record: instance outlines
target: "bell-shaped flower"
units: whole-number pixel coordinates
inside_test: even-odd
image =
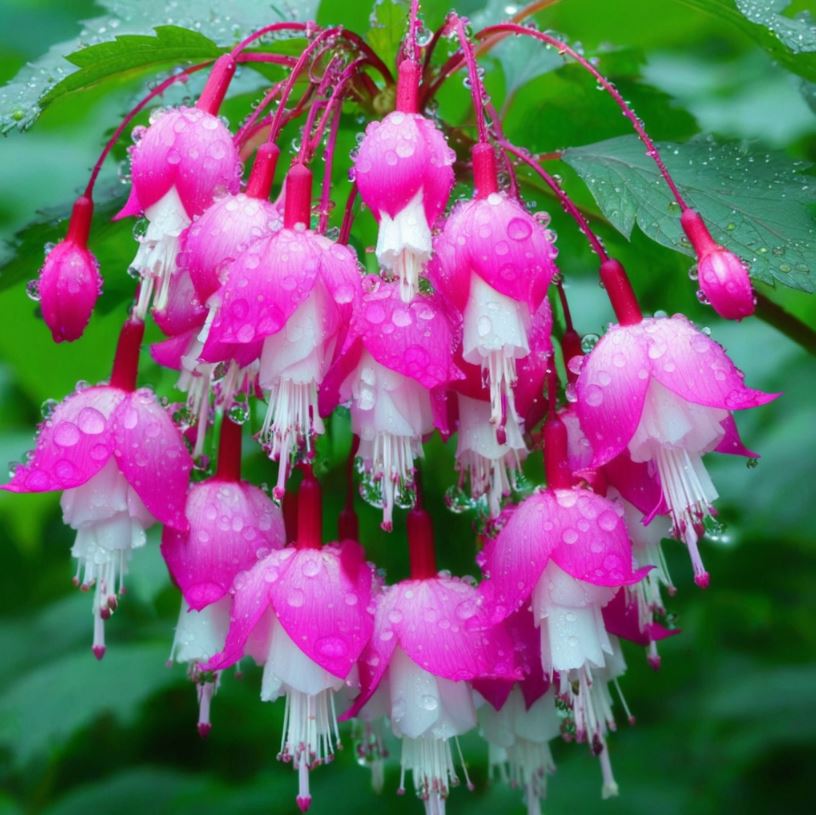
[[[55,342],[73,341],[82,336],[103,286],[97,259],[88,249],[87,242],[93,207],[90,197],[82,196],[75,202],[66,238],[48,250],[36,284],[36,296],[39,301],[43,317],[51,332]]]
[[[648,462],[658,473],[662,493],[672,519],[675,535],[688,545],[697,584],[705,587],[709,580],[696,545],[706,517],[712,515],[717,492],[703,464],[702,456],[724,444],[728,430],[730,445],[741,447],[732,424],[731,412],[763,405],[777,396],[746,388],[742,375],[720,346],[681,315],[651,318],[632,325],[612,326],[584,361],[576,384],[578,417],[593,449],[593,467],[603,466],[627,450],[633,462]]]
[[[380,704],[379,696],[384,693],[394,735],[401,740],[401,769],[400,792],[404,791],[406,770],[411,773],[416,791],[429,814],[443,815],[450,787],[458,784],[454,748],[458,751],[458,737],[476,726],[476,713],[470,681],[480,677],[512,679],[522,678],[515,664],[513,642],[502,626],[493,626],[480,606],[478,591],[471,582],[436,572],[430,518],[423,510],[412,510],[408,516],[409,544],[411,552],[411,578],[387,588],[376,599],[374,631],[360,661],[361,693],[344,717],[364,715],[369,704]]]
[[[253,243],[230,267],[226,281],[218,295],[220,302],[202,352],[202,359],[213,362],[223,359],[223,348],[260,348],[259,385],[268,395],[268,408],[259,438],[271,457],[280,461],[275,495],[282,496],[289,472],[290,460],[294,453],[311,450],[314,436],[325,432],[318,408],[318,392],[326,372],[343,340],[360,287],[360,273],[354,253],[348,248],[305,228],[286,228]]]
[[[248,570],[261,558],[284,545],[286,537],[280,508],[260,489],[240,479],[241,427],[223,418],[217,473],[211,478],[192,486],[187,497],[186,512],[189,528],[183,531],[168,526],[163,529],[161,550],[170,575],[182,594],[181,608],[171,654],[173,660],[189,664],[191,678],[196,682],[199,700],[199,733],[205,737],[210,731],[210,702],[218,686],[221,674],[202,672],[199,666],[224,648],[232,604],[231,588],[237,574]]]
[[[379,122],[370,122],[354,159],[352,173],[362,200],[373,213],[379,224],[376,254],[381,268],[389,277],[398,279],[400,296],[408,303],[417,291],[424,266],[432,252],[431,228],[446,206],[454,181],[453,164],[455,155],[434,123],[418,113],[394,111]]]
[[[422,439],[436,427],[447,430],[444,388],[461,376],[452,359],[453,338],[448,320],[439,300],[428,295],[418,295],[409,303],[402,302],[397,284],[378,282],[364,294],[355,310],[343,350],[327,375],[320,397],[321,414],[326,415],[339,403],[351,403],[352,430],[360,439],[358,454],[369,488],[369,499],[383,507],[383,529],[391,530],[394,505],[409,506],[413,503],[414,462],[423,455]]]
[[[465,374],[465,379],[454,383],[458,418],[457,431],[456,467],[459,475],[458,490],[467,489],[473,502],[485,499],[490,517],[498,517],[502,502],[515,487],[517,478],[528,452],[524,437],[527,416],[535,423],[536,404],[540,399],[552,351],[551,338],[552,318],[549,303],[545,298],[534,315],[529,336],[531,352],[517,362],[518,379],[514,387],[514,406],[509,406],[504,416],[504,425],[498,429],[491,423],[490,393],[480,368],[461,359],[457,359],[457,365]]]
[[[149,389],[132,390],[114,385],[78,389],[60,403],[39,427],[35,450],[26,463],[17,467],[4,489],[14,492],[62,491],[61,504],[65,522],[77,531],[71,554],[79,561],[75,581],[85,591],[95,586],[93,605],[94,628],[93,651],[99,659],[105,652],[104,623],[117,606],[131,552],[145,544],[145,530],[157,521],[180,530],[186,529],[185,500],[192,462],[182,437],[164,408]]]
[[[481,368],[489,384],[491,413],[490,422],[499,427],[506,425],[509,416],[516,410],[512,390],[517,380],[516,362],[530,353],[531,320],[545,298],[548,285],[557,270],[554,261],[556,250],[548,233],[517,201],[502,193],[494,192],[485,197],[461,203],[452,212],[435,244],[436,254],[430,268],[430,276],[435,287],[462,316],[463,326],[462,351],[465,360]]]
[[[236,146],[228,129],[217,116],[197,107],[179,107],[156,111],[151,117],[149,127],[134,130],[135,143],[130,149],[132,187],[128,201],[117,217],[144,215],[148,222],[147,230],[139,239],[140,246],[131,265],[142,279],[136,313],[143,318],[154,295],[156,308],[163,309],[166,303],[171,276],[175,268],[181,234],[195,218],[203,213],[218,195],[237,192],[240,180],[240,163]]]
[[[356,681],[356,664],[373,629],[371,610],[372,571],[359,544],[351,540],[321,546],[321,504],[316,480],[307,472],[298,493],[297,539],[293,546],[273,551],[235,578],[230,626],[224,649],[202,666],[202,670],[221,670],[239,661],[247,652],[264,665],[261,697],[265,702],[287,697],[280,760],[291,761],[299,776],[298,806],[304,811],[310,806],[309,769],[332,760],[338,739],[335,696]]]

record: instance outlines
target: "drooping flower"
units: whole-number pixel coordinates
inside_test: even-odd
[[[466,378],[453,384],[456,395],[457,419],[457,438],[456,465],[459,475],[458,489],[468,488],[472,501],[485,499],[491,518],[499,515],[502,499],[507,497],[513,488],[528,450],[524,438],[527,417],[535,424],[535,404],[540,398],[552,352],[551,335],[552,319],[549,304],[545,298],[533,318],[529,338],[531,351],[517,362],[518,379],[514,388],[514,406],[509,406],[499,433],[491,422],[490,393],[480,368],[457,358],[457,365],[465,374]]]
[[[697,277],[700,287],[698,295],[702,302],[710,304],[719,315],[727,319],[740,320],[753,314],[756,308],[756,297],[752,287],[747,263],[722,246],[716,243],[699,213],[691,209],[686,209],[681,216],[681,224],[697,255]]]
[[[360,439],[358,454],[367,478],[376,488],[378,502],[383,508],[383,529],[391,529],[394,505],[409,505],[413,502],[414,462],[423,455],[422,439],[436,427],[446,430],[444,388],[461,376],[452,359],[452,338],[449,323],[439,301],[429,295],[417,295],[409,304],[402,301],[397,284],[377,283],[366,292],[355,310],[343,350],[327,375],[320,396],[321,414],[326,415],[339,403],[351,403],[352,430]]]
[[[147,389],[135,390],[135,366],[126,363],[115,367],[110,384],[78,390],[64,399],[40,426],[33,456],[15,470],[12,479],[2,488],[14,492],[62,491],[61,504],[65,522],[78,532],[71,553],[79,561],[75,581],[84,590],[95,587],[92,611],[94,618],[93,653],[100,659],[105,651],[104,622],[116,608],[132,550],[145,545],[145,530],[156,521],[184,531],[188,525],[184,511],[188,480],[192,462],[180,433],[153,393]],[[138,350],[143,330],[141,322],[129,321],[124,327],[117,356],[117,363]]]
[[[149,128],[133,131],[136,142],[130,150],[132,186],[128,201],[117,217],[144,215],[149,223],[132,264],[142,280],[136,314],[143,317],[154,295],[156,309],[165,307],[171,277],[176,265],[180,236],[195,217],[202,214],[218,195],[238,192],[240,177],[240,163],[236,147],[227,128],[217,116],[198,107],[179,107],[155,111],[152,115]]]
[[[294,545],[272,552],[235,578],[230,626],[224,649],[202,666],[202,670],[222,670],[249,653],[264,666],[261,697],[265,702],[287,697],[280,760],[291,761],[299,776],[298,806],[305,812],[310,804],[309,769],[332,760],[338,739],[335,695],[356,682],[356,663],[371,634],[373,622],[370,610],[372,572],[358,543],[350,541],[321,545],[321,509],[319,487],[308,471],[300,485],[298,501],[297,539]]]
[[[436,572],[430,517],[420,508],[408,513],[411,578],[387,588],[376,599],[374,630],[360,661],[361,693],[343,718],[365,714],[368,704],[380,704],[384,694],[392,730],[401,741],[401,770],[400,791],[404,791],[406,770],[411,773],[416,793],[423,801],[427,815],[444,815],[445,803],[451,787],[459,784],[453,747],[458,749],[457,737],[476,726],[476,714],[470,682],[478,677],[521,679],[515,660],[512,641],[503,627],[490,626],[486,613],[480,608],[477,589],[470,582]],[[471,786],[463,765],[466,783]]]
[[[198,732],[205,737],[210,731],[210,702],[219,684],[220,673],[201,672],[200,666],[224,648],[232,604],[231,588],[236,575],[249,569],[262,557],[285,544],[283,517],[279,508],[262,490],[240,479],[241,428],[225,417],[222,422],[221,438],[217,473],[211,478],[192,486],[187,496],[186,511],[189,529],[184,532],[169,526],[164,528],[162,538],[162,554],[171,577],[182,593],[181,610],[171,653],[173,660],[190,665],[190,677],[196,682],[199,701]]]
[[[400,297],[408,303],[417,291],[423,269],[432,252],[431,227],[444,209],[454,183],[453,163],[455,158],[443,135],[430,120],[419,114],[397,110],[387,115],[382,121],[369,123],[354,161],[352,173],[362,200],[371,209],[379,223],[376,253],[380,265],[389,278],[398,278]]]
[[[292,454],[297,450],[311,451],[314,436],[325,431],[318,409],[318,390],[338,347],[342,344],[354,304],[359,294],[360,274],[354,253],[348,248],[304,228],[304,222],[296,221],[270,236],[254,242],[231,266],[226,281],[219,294],[220,304],[202,352],[202,359],[218,362],[222,355],[221,349],[232,345],[257,347],[261,342],[259,384],[268,396],[268,410],[259,437],[272,458],[279,461],[276,495],[283,495]]]
[[[88,237],[93,208],[91,199],[82,195],[75,203],[66,237],[48,251],[36,284],[36,296],[39,301],[44,320],[50,329],[55,342],[73,341],[82,336],[103,287],[98,262],[87,246]]]
[[[671,515],[675,535],[688,545],[697,585],[706,586],[709,580],[696,545],[706,517],[712,515],[717,493],[703,464],[702,455],[723,445],[727,429],[734,444],[731,412],[763,405],[777,396],[746,388],[742,375],[720,346],[681,315],[670,317],[648,318],[636,324],[611,327],[585,360],[576,384],[578,417],[593,449],[593,466],[603,466],[627,450],[634,462],[648,462],[657,471],[664,500]]]
[[[491,412],[490,421],[501,428],[515,409],[512,387],[517,381],[516,361],[530,354],[529,334],[532,317],[540,307],[552,278],[557,271],[554,260],[556,251],[548,234],[520,203],[503,193],[494,192],[455,206],[435,244],[435,258],[429,271],[433,284],[462,316],[463,326],[462,350],[465,361],[481,367],[489,383]]]

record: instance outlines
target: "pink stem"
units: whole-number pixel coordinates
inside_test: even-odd
[[[331,192],[333,163],[342,110],[342,105],[337,103],[331,127],[329,131],[325,153],[325,165],[321,193],[318,227],[320,234],[324,234],[327,230],[331,204]]]
[[[602,262],[600,270],[600,277],[614,310],[619,323],[623,325],[632,325],[640,323],[642,319],[642,314],[635,294],[627,274],[621,263],[614,259],[608,259]]]
[[[261,101],[248,117],[235,134],[234,139],[235,143],[240,145],[244,143],[247,133],[255,124],[261,114],[275,98],[280,92],[285,82],[286,81],[282,80],[271,87],[266,93]]]
[[[86,247],[89,236],[93,213],[93,203],[91,198],[86,194],[77,198],[74,204],[65,240],[75,243],[80,246]]]
[[[284,228],[291,229],[298,224],[303,224],[308,228],[310,223],[311,207],[312,175],[311,171],[301,163],[294,162],[287,174],[285,184],[284,209]]]
[[[469,75],[471,88],[471,93],[479,138],[479,142],[488,143],[488,134],[484,111],[484,91],[479,74],[472,44],[467,36],[462,18],[454,14],[452,19],[452,23],[456,30]]]
[[[262,144],[258,149],[246,190],[246,196],[264,200],[269,198],[270,193],[278,160],[280,155],[280,149],[274,144]]]
[[[411,0],[411,5],[409,17],[409,25],[407,41],[408,43],[408,55],[411,61],[416,64],[418,60],[419,49],[418,46],[418,28],[419,0]]]
[[[250,34],[237,44],[231,52],[235,58],[246,48],[255,41],[268,34],[280,31],[304,31],[307,37],[312,30],[314,23],[303,23],[291,21],[285,21],[265,26]]]
[[[349,242],[350,234],[354,219],[354,205],[358,192],[356,182],[352,182],[349,192],[344,210],[344,214],[338,238],[338,243],[346,245]]]
[[[547,173],[540,164],[527,153],[506,141],[502,141],[501,146],[507,153],[511,154],[531,168],[554,192],[558,198],[563,208],[575,221],[586,237],[592,248],[602,261],[608,260],[608,256],[600,240],[591,228],[587,220],[569,196],[554,177]]]
[[[657,147],[646,131],[633,109],[628,104],[610,81],[595,68],[592,63],[564,42],[544,32],[513,23],[502,23],[484,28],[476,34],[476,39],[483,39],[497,33],[505,32],[532,37],[556,48],[560,54],[567,54],[594,77],[598,83],[612,98],[632,125],[633,128],[647,149],[647,153],[654,161],[676,201],[683,210],[688,209],[686,203],[664,163]]]

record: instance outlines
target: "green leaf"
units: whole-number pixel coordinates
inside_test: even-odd
[[[795,17],[788,17],[781,13],[789,6],[789,0],[702,0],[680,0],[686,4],[726,20],[742,30],[789,70],[816,82],[816,30],[813,19],[808,12],[802,12]]]
[[[154,35],[122,35],[111,41],[93,45],[68,55],[66,59],[79,68],[49,90],[40,100],[40,106],[44,107],[64,95],[89,88],[106,79],[116,78],[120,80],[138,76],[151,69],[187,62],[203,61],[217,56],[222,52],[213,41],[199,33],[175,26],[156,26]]]
[[[688,202],[703,214],[715,238],[751,263],[752,276],[772,285],[776,282],[808,292],[816,291],[816,280],[812,272],[816,264],[816,230],[810,208],[813,200],[812,179],[802,173],[808,166],[778,154],[756,154],[740,146],[719,144],[703,138],[684,144],[662,144],[661,153]],[[636,222],[644,233],[661,244],[688,254],[693,254],[680,226],[679,211],[653,162],[636,136],[627,136],[564,151],[563,158],[585,181],[606,218],[628,238]]]
[[[0,704],[0,743],[12,748],[15,762],[22,764],[64,741],[75,731],[89,724],[103,713],[113,714],[126,724],[138,714],[141,703],[158,690],[177,681],[179,675],[165,667],[168,650],[167,643],[130,645],[116,643],[100,663],[95,660],[88,649],[49,662],[28,673],[18,674],[16,682],[5,689]],[[88,613],[88,626],[92,620]]]
[[[395,67],[396,59],[401,41],[407,30],[409,7],[407,0],[375,0],[370,18],[371,27],[364,38],[388,67]]]

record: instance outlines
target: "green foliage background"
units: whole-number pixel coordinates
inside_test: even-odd
[[[757,470],[727,456],[711,462],[728,533],[703,547],[713,584],[705,594],[694,588],[686,556],[677,545],[667,551],[680,594],[672,601],[684,633],[662,646],[664,668],[655,675],[636,648],[628,651],[630,669],[622,684],[639,724],[622,728],[610,745],[622,797],[601,803],[599,770],[584,748],[559,743],[547,811],[639,815],[812,812],[816,735],[816,545],[813,534],[814,356],[762,319],[725,325],[697,303],[669,203],[644,171],[642,151],[625,142],[595,143],[629,134],[623,117],[580,71],[543,51],[510,43],[484,60],[489,89],[504,113],[509,138],[540,152],[580,146],[558,171],[632,275],[647,307],[688,313],[710,327],[757,388],[785,392],[784,398],[739,420],[746,442],[763,455]],[[127,598],[109,626],[109,653],[100,665],[91,657],[89,599],[70,589],[70,532],[61,524],[57,495],[0,496],[0,815],[103,813],[261,813],[294,811],[294,773],[276,762],[282,710],[257,702],[258,671],[250,668],[241,682],[228,675],[214,705],[214,733],[205,744],[195,734],[195,694],[180,669],[165,669],[178,604],[154,542],[134,557]],[[808,326],[816,324],[816,308],[803,290],[814,290],[813,177],[805,162],[816,156],[816,32],[796,15],[814,9],[810,0],[564,0],[538,15],[539,24],[565,33],[599,60],[657,138],[680,144],[670,161],[725,239],[728,232],[757,255],[760,290]],[[0,145],[0,296],[0,462],[19,459],[28,447],[44,399],[63,397],[78,379],[104,379],[132,281],[123,273],[133,251],[129,225],[111,226],[100,216],[93,236],[106,279],[106,296],[81,343],[55,347],[23,289],[41,263],[43,243],[59,234],[59,221],[107,135],[143,88],[148,74],[230,42],[237,29],[274,18],[285,2],[159,2],[155,0],[4,0],[0,6],[0,80],[10,81],[25,62],[78,49],[82,19],[101,41],[122,32],[152,35],[151,26],[170,22],[200,33],[171,32],[161,51],[128,46],[85,55],[84,72],[70,80],[78,90],[55,99],[28,133],[11,132]],[[611,316],[595,279],[596,265],[553,199],[530,187],[529,196],[551,211],[579,330],[599,334]],[[395,812],[419,812],[417,801],[396,798],[397,764],[388,767],[386,798],[375,798],[348,748],[333,766],[314,773],[315,813],[342,815],[380,806]],[[452,480],[452,443],[431,443],[426,488],[437,520],[442,566],[471,573],[474,544],[469,519],[445,512],[441,497]],[[486,750],[474,734],[463,741],[478,791],[454,793],[450,812],[522,812],[518,793],[486,782]],[[386,537],[378,530],[376,513],[361,506],[364,543],[395,580],[407,571],[402,533]],[[342,465],[349,439],[338,420],[322,450],[329,503],[325,524],[331,533],[343,490]],[[339,22],[364,33],[371,27],[369,2],[326,1],[296,5],[322,22]],[[405,18],[405,9],[380,3],[371,40],[385,56],[393,55]],[[440,94],[440,114],[450,123],[467,127],[467,95],[458,76]],[[34,119],[34,91],[0,99],[0,128]],[[261,77],[246,71],[226,112],[235,124],[259,92]],[[509,2],[466,0],[452,4],[480,25],[501,17]],[[112,162],[104,174],[103,216],[124,193]],[[353,237],[358,250],[373,244],[372,218],[362,212]],[[171,395],[173,379],[145,362],[143,377]],[[248,470],[256,481],[273,480],[268,463],[254,453]],[[347,152],[361,123],[350,112],[340,136]],[[428,21],[438,25],[446,10],[441,0],[423,2]],[[44,85],[56,61],[25,79]],[[338,156],[337,183],[345,177],[347,160]],[[696,140],[712,133],[727,146]],[[14,234],[34,220],[39,224],[15,239]],[[610,178],[610,154],[620,178]]]

